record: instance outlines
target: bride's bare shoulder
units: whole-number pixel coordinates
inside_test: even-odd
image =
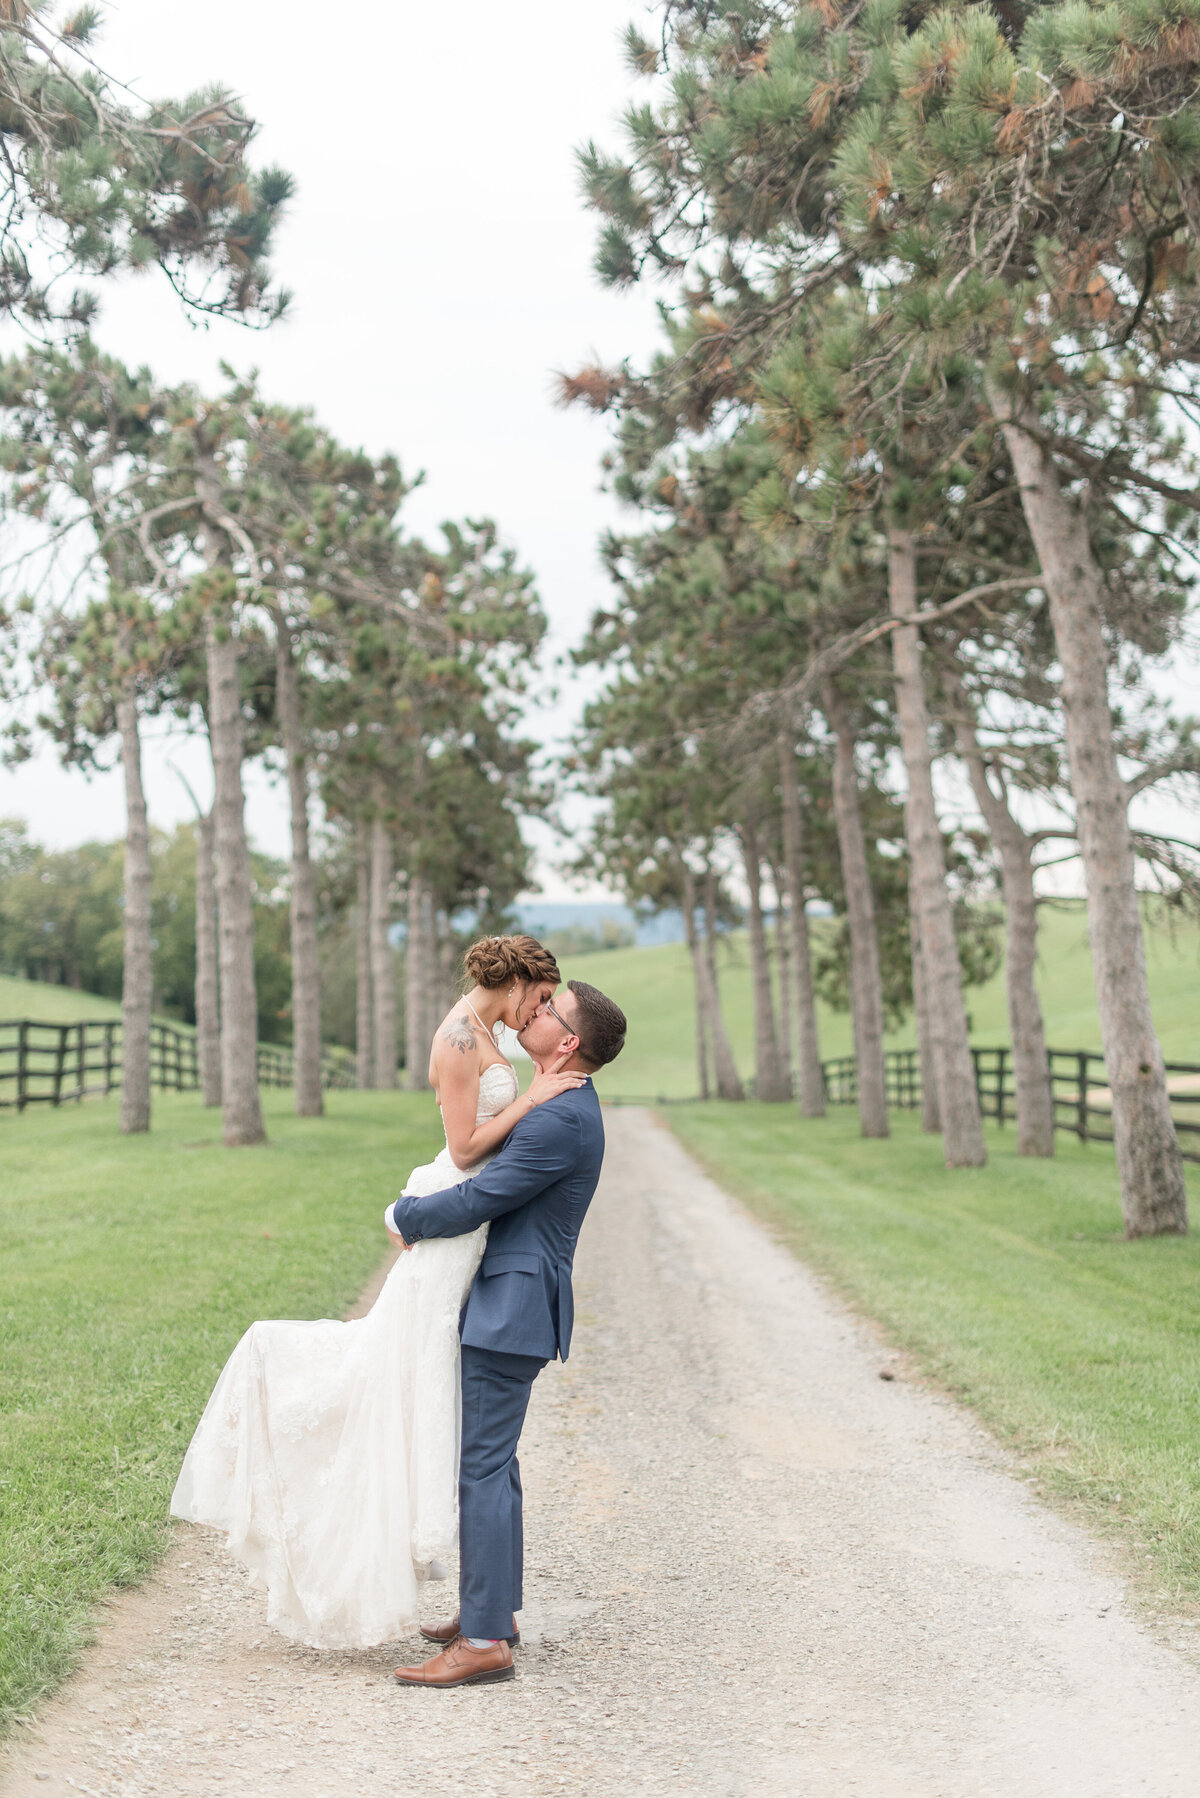
[[[460,1004],[451,1009],[436,1032],[433,1047],[434,1056],[438,1057],[451,1051],[462,1057],[474,1056],[478,1053],[480,1037],[480,1027],[469,1011]]]

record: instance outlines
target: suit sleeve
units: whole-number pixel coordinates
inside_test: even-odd
[[[537,1108],[517,1124],[502,1150],[477,1176],[441,1191],[423,1196],[401,1195],[392,1209],[394,1227],[409,1245],[426,1238],[461,1235],[522,1206],[567,1175],[579,1160],[579,1120],[550,1101]]]

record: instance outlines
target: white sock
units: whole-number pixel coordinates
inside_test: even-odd
[[[481,1649],[495,1645],[499,1639],[478,1638],[468,1637],[466,1639],[469,1645],[477,1649]]]

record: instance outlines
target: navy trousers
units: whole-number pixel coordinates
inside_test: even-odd
[[[523,1560],[522,1493],[516,1451],[526,1414],[533,1380],[546,1364],[544,1359],[465,1346],[461,1350],[462,1426],[459,1488],[460,1510],[460,1628],[466,1636],[497,1639],[511,1635],[514,1613],[521,1609]]]

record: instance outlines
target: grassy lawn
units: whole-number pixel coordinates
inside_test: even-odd
[[[29,1018],[53,1023],[72,1022],[81,1020],[119,1018],[121,1014],[120,1002],[68,987],[56,986],[0,974],[0,1020]]]
[[[997,1434],[1027,1458],[1044,1488],[1119,1540],[1156,1600],[1195,1604],[1200,1589],[1200,1240],[1175,1238],[1128,1243],[1121,1237],[1116,1175],[1111,1150],[1062,1138],[1052,1163],[1019,1159],[1010,1132],[989,1131],[990,1162],[984,1170],[946,1170],[938,1138],[923,1137],[912,1116],[894,1117],[890,1143],[864,1142],[849,1107],[818,1121],[802,1121],[787,1107],[713,1105],[671,1108],[664,1119],[709,1171],[915,1358],[920,1367],[974,1408]],[[1192,1169],[1192,1213],[1200,1215],[1200,1179]]]
[[[608,992],[627,1011],[631,1026],[628,1047],[604,1079],[607,1092],[631,1096],[691,1096],[697,1092],[691,971],[684,945],[618,950],[564,959],[563,974],[589,980]],[[1101,1049],[1085,917],[1081,904],[1042,912],[1038,981],[1051,1047]],[[1167,1059],[1200,1063],[1200,927],[1179,923],[1172,932],[1157,922],[1145,931],[1150,987],[1156,1022]],[[738,1064],[745,1077],[753,1070],[753,1035],[748,950],[744,936],[735,934],[722,945],[721,980],[724,1012]],[[1009,1043],[1002,969],[984,986],[967,992],[973,1042],[987,1047]],[[850,1019],[819,1006],[820,1050],[825,1058],[851,1053]],[[886,1039],[888,1048],[910,1048],[916,1041],[910,1020]]]
[[[386,1252],[380,1212],[413,1164],[431,1158],[441,1133],[428,1095],[333,1093],[326,1120],[293,1119],[290,1093],[264,1092],[271,1141],[261,1148],[224,1151],[217,1114],[204,1112],[195,1095],[156,1097],[152,1135],[125,1139],[116,1134],[116,1100],[0,1119],[0,1587],[0,1720],[22,1711],[64,1674],[86,1640],[93,1601],[108,1587],[141,1579],[166,1544],[166,1506],[188,1438],[221,1365],[244,1328],[256,1317],[341,1315]]]

